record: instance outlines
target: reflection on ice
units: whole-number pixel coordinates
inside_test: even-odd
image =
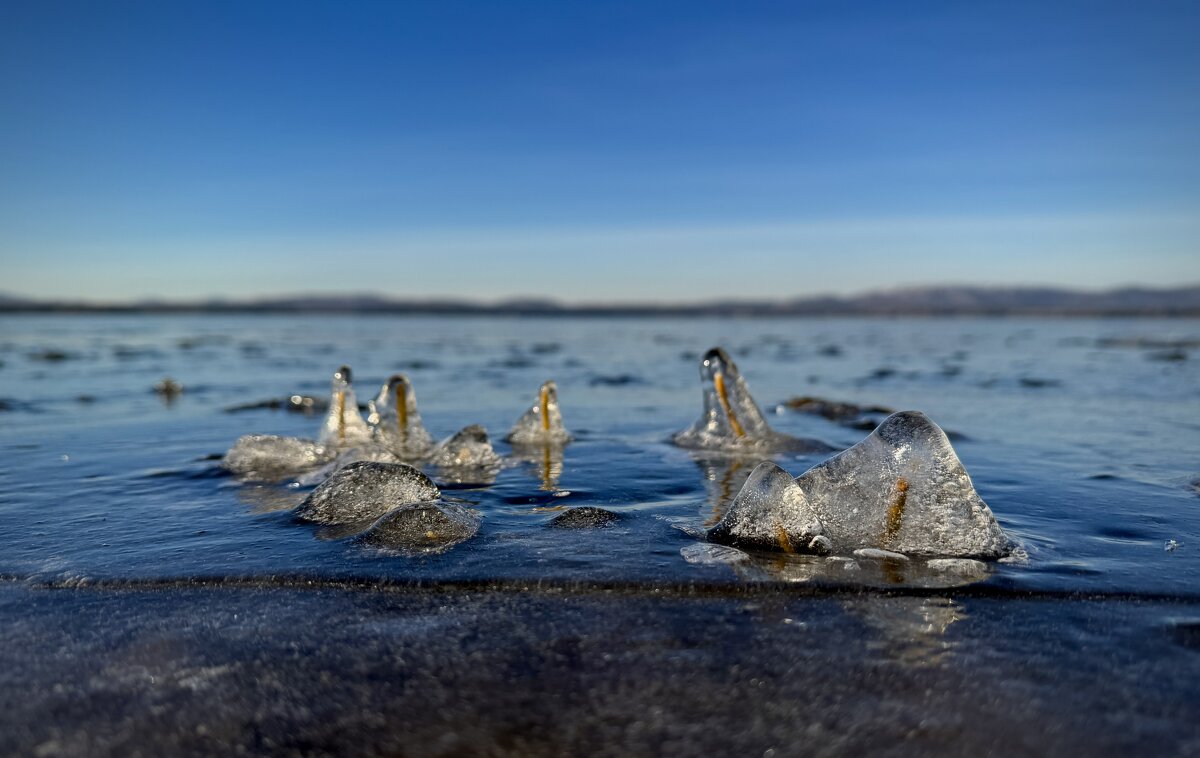
[[[959,604],[950,598],[936,597],[874,597],[844,601],[846,611],[862,620],[875,634],[866,644],[898,663],[915,668],[932,668],[944,665],[957,643],[946,638],[949,628],[954,624],[967,618],[966,613]]]
[[[369,402],[370,412],[368,422],[374,432],[376,442],[395,453],[399,459],[407,461],[420,460],[433,446],[432,438],[424,426],[418,409],[415,393],[407,377],[403,374],[395,374],[384,384],[377,398]]]
[[[746,382],[729,356],[720,347],[709,350],[702,358],[700,366],[704,403],[704,413],[691,427],[676,434],[672,440],[681,447],[732,452],[754,451],[759,452],[789,451],[799,453],[832,451],[831,447],[817,440],[795,438],[772,431],[749,391]]]

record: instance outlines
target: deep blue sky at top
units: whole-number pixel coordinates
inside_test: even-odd
[[[1200,280],[1200,3],[1011,2],[565,3],[495,2],[29,2],[0,8],[0,290],[41,296],[188,297],[306,291],[376,291],[400,295],[550,295],[575,300],[782,296],[933,282],[1050,283],[1093,288],[1132,282],[1167,284]]]

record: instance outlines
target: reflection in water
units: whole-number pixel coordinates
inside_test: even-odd
[[[248,507],[251,512],[259,514],[276,512],[294,509],[305,498],[305,491],[266,484],[256,484],[246,483],[236,488],[237,499]]]
[[[913,668],[931,668],[946,664],[958,643],[946,637],[950,625],[969,618],[962,607],[952,599],[941,597],[888,597],[870,596],[844,601],[843,606],[847,612],[863,621],[875,634],[867,639],[867,647],[883,657]]]
[[[708,506],[704,521],[705,528],[710,528],[719,522],[753,470],[756,464],[761,460],[761,456],[752,458],[715,454],[692,452],[691,456],[701,471],[707,496]]]
[[[735,551],[745,556],[740,558],[733,552],[720,553],[721,560],[699,560],[703,556],[683,557],[693,563],[728,563],[735,574],[744,581],[763,582],[821,582],[839,584],[848,583],[881,587],[951,588],[965,586],[986,580],[992,574],[992,567],[982,562],[962,559],[905,560],[881,559],[869,557],[827,556],[751,551]]]
[[[546,491],[557,491],[564,465],[564,448],[562,444],[546,443],[540,444],[514,444],[512,451],[512,459],[524,464],[523,468],[531,473],[540,482],[539,489]]]

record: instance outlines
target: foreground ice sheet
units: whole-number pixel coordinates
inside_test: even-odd
[[[757,468],[722,521],[708,533],[712,541],[793,551],[818,533],[834,553],[882,557],[890,553],[923,556],[1002,558],[1012,545],[977,492],[943,431],[920,412],[904,412],[891,415],[865,440],[793,480],[774,464],[764,463]]]
[[[558,401],[556,384],[552,381],[546,381],[539,389],[537,400],[516,422],[505,439],[513,445],[539,445],[546,444],[561,445],[571,440],[571,436],[564,426],[561,411]]]
[[[271,435],[245,435],[237,440],[223,458],[222,467],[246,479],[269,481],[278,481],[326,464],[334,458],[334,451],[311,440]]]
[[[404,374],[395,374],[384,384],[377,398],[369,402],[370,411],[368,422],[374,431],[376,442],[392,451],[402,460],[418,460],[427,454],[433,446],[432,438],[423,425],[411,383]]]
[[[831,447],[817,440],[794,438],[772,430],[749,392],[747,385],[734,363],[723,349],[717,347],[708,351],[700,361],[700,370],[704,402],[704,414],[688,429],[677,433],[672,440],[681,447],[736,452],[762,452],[787,450],[793,452],[829,452]]]
[[[329,410],[324,421],[318,440],[323,446],[346,447],[370,442],[372,437],[371,431],[359,412],[356,397],[352,386],[351,369],[343,365],[333,376],[331,387],[332,393]]]
[[[350,464],[336,473],[313,491],[296,509],[295,514],[300,519],[328,524],[342,524],[377,519],[399,506],[437,500],[440,496],[439,488],[424,474],[409,465],[363,461]]]

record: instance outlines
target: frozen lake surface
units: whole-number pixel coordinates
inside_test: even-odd
[[[608,752],[698,750],[706,738],[681,726],[722,709],[712,749],[840,754],[894,744],[900,753],[963,753],[1019,729],[1012,713],[991,724],[979,722],[989,710],[928,694],[970,680],[972,696],[1015,707],[1049,736],[1012,742],[1015,754],[1064,752],[1077,737],[1088,750],[1200,751],[1198,727],[1185,715],[1200,706],[1200,342],[1200,322],[1188,320],[876,319],[540,319],[443,317],[7,316],[0,318],[0,573],[8,578],[0,606],[6,654],[22,660],[1,676],[9,726],[0,749],[65,753],[216,749],[193,731],[201,716],[155,721],[153,706],[187,704],[186,687],[168,697],[129,672],[144,663],[126,641],[146,637],[176,678],[192,654],[222,687],[234,703],[253,701],[262,662],[231,640],[243,632],[224,602],[260,615],[263,655],[279,666],[286,644],[311,645],[314,658],[287,673],[294,698],[274,715],[250,708],[225,742],[279,737],[321,687],[349,708],[374,675],[432,677],[445,664],[440,717],[454,719],[453,687],[470,687],[461,658],[474,649],[465,628],[513,625],[498,637],[548,661],[514,676],[550,699],[579,686],[595,694],[553,708],[529,706],[522,729],[504,730],[518,712],[500,704],[445,744],[441,721],[364,724],[367,752],[395,749],[388,735],[415,734],[412,753],[450,754],[466,743],[485,753],[581,751],[603,738]],[[848,448],[869,432],[784,407],[796,395],[923,412],[947,430],[980,495],[1029,560],[991,565],[986,576],[948,578],[866,560],[858,573],[812,558],[767,553],[733,563],[711,560],[695,535],[721,514],[754,464],[698,455],[669,443],[701,413],[698,356],[716,344],[730,351],[775,430]],[[326,398],[330,374],[343,362],[353,367],[360,401],[398,370],[411,378],[425,424],[437,439],[475,422],[486,426],[506,463],[490,485],[438,484],[481,518],[478,534],[440,554],[400,557],[290,516],[308,488],[241,483],[221,470],[218,458],[243,433],[316,436],[322,415],[232,407],[300,394]],[[577,438],[557,457],[514,458],[502,438],[547,378],[556,380],[565,423]],[[603,507],[624,517],[599,529],[550,528],[562,505]],[[63,661],[96,658],[91,679],[62,673],[36,640],[50,634]],[[477,674],[484,691],[497,692],[511,659],[484,656]],[[798,661],[809,661],[813,687],[838,694],[801,708]],[[308,723],[309,747],[347,746],[337,728]],[[829,456],[786,454],[773,459],[794,477]],[[379,709],[413,709],[413,693],[388,690]],[[358,620],[330,639],[321,634],[343,611]],[[152,390],[167,375],[184,390],[170,401]],[[726,733],[737,719],[752,720],[756,696],[761,719],[739,736]],[[380,656],[378,672],[352,652],[357,643]],[[662,685],[622,704],[620,693],[658,680]],[[655,713],[695,687],[684,711]],[[1071,700],[1089,681],[1109,696]],[[406,664],[391,654],[406,644],[420,653]],[[113,695],[112,712],[97,709],[98,691]],[[321,665],[342,673],[321,685]]]

